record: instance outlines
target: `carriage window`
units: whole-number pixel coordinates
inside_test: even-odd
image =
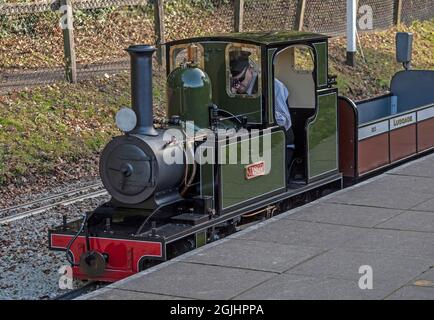
[[[308,47],[296,46],[298,47],[293,47],[294,53],[294,60],[292,66],[293,70],[300,73],[312,73],[314,69],[314,62],[312,50]]]
[[[261,71],[260,48],[257,46],[241,44],[232,44],[227,47],[226,53],[227,69],[227,91],[229,96],[258,97],[261,91]]]
[[[193,61],[198,64],[199,68],[204,68],[204,51],[202,45],[194,43],[196,44],[184,44],[171,47],[170,52],[170,71],[188,62],[192,62]]]

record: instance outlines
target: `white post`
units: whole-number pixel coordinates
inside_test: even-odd
[[[355,57],[357,49],[356,43],[357,39],[356,37],[357,33],[357,28],[356,24],[357,16],[357,0],[347,0],[347,58],[346,63],[351,66],[355,66]]]

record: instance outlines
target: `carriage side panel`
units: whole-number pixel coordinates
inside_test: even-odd
[[[418,121],[417,127],[418,147],[418,152],[422,152],[432,148],[434,148],[434,105],[432,107],[419,111],[417,115]]]
[[[390,120],[390,149],[391,161],[392,163],[410,156],[416,154],[417,150],[416,125],[416,113],[411,113]]]

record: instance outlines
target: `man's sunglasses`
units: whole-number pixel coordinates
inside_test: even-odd
[[[248,67],[246,67],[240,74],[240,75],[235,78],[233,76],[232,81],[232,87],[237,87],[245,80]]]

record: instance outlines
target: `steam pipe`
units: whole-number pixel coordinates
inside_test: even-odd
[[[137,126],[129,133],[153,136],[157,136],[158,134],[153,125],[153,103],[152,80],[152,56],[156,50],[154,47],[147,45],[131,45],[126,51],[130,54],[131,64],[131,90],[132,108],[136,114],[137,118]]]

